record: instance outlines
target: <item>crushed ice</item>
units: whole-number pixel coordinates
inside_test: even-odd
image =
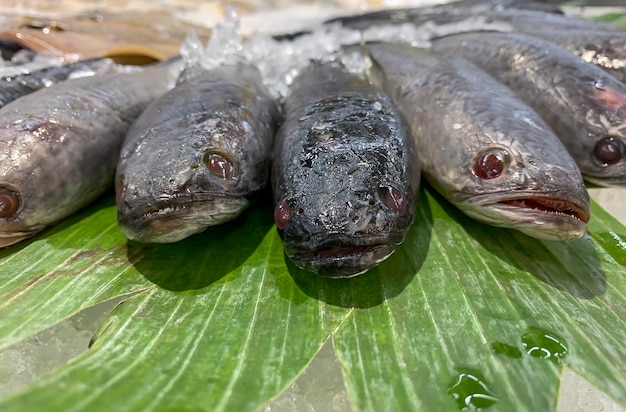
[[[429,23],[418,26],[410,23],[372,26],[363,31],[345,28],[338,24],[319,25],[319,27],[289,40],[276,39],[266,34],[254,34],[244,41],[239,30],[239,20],[235,8],[227,8],[223,22],[214,27],[211,38],[205,48],[194,32],[190,33],[180,49],[186,68],[179,82],[197,74],[199,70],[209,70],[222,64],[249,63],[256,65],[261,72],[266,86],[276,98],[282,99],[287,95],[290,85],[301,69],[305,67],[313,60],[322,62],[337,61],[351,72],[364,77],[369,63],[362,53],[354,52],[349,53],[341,52],[342,47],[376,41],[403,43],[416,47],[429,48],[431,38],[462,32],[483,30],[504,31],[511,31],[510,25],[503,23],[491,23],[482,17],[470,17],[460,22],[438,25]]]

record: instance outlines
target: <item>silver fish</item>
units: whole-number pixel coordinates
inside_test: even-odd
[[[584,178],[589,181],[601,185],[626,185],[626,85],[592,64],[585,62],[579,57],[564,49],[549,42],[523,34],[511,33],[477,32],[449,36],[432,41],[432,51],[450,56],[464,57],[477,65],[516,92],[518,96],[542,116],[563,142],[578,165]]]
[[[268,180],[272,144],[279,117],[278,106],[262,83],[261,73],[253,66],[245,64],[229,64],[207,71],[200,72],[199,76],[184,81],[150,105],[129,131],[122,149],[116,177],[119,226],[123,233],[132,240],[161,243],[177,241],[204,230],[209,226],[219,224],[234,218],[243,211]]]
[[[584,234],[590,213],[589,198],[576,164],[558,138],[541,118],[512,92],[464,59],[446,59],[423,50],[399,44],[376,43],[368,45],[366,51],[374,64],[370,75],[383,85],[407,120],[416,142],[418,155],[422,161],[422,173],[432,186],[448,200],[472,218],[491,225],[515,229],[535,238],[554,240],[578,238]]]
[[[620,80],[626,83],[626,29],[609,23],[565,16],[554,12],[549,13],[543,12],[549,10],[529,9],[536,4],[548,6],[544,3],[506,2],[475,2],[462,1],[421,8],[385,10],[358,15],[337,18],[330,21],[348,28],[364,30],[373,26],[393,25],[411,23],[417,26],[427,25],[427,30],[432,30],[432,24],[449,25],[447,30],[455,31],[455,23],[462,31],[468,31],[462,24],[468,22],[475,26],[479,21],[500,28],[498,30],[524,33],[547,40],[571,51],[607,71]]]
[[[172,87],[180,65],[180,60],[173,60],[133,73],[119,73],[83,78],[57,84],[17,99],[0,109],[0,246],[6,246],[31,236],[45,227],[69,215],[92,201],[112,185],[117,161],[123,139],[129,127],[151,101]]]
[[[4,77],[0,78],[0,108],[12,101],[22,96],[52,85],[70,78],[83,77],[111,72],[116,67],[110,58],[93,58],[60,66],[53,66],[33,71],[28,73]]]
[[[333,64],[311,63],[295,78],[284,106],[285,120],[276,137],[272,175],[275,205],[275,223],[283,240],[286,253],[299,267],[330,277],[350,277],[365,272],[389,256],[403,240],[413,219],[419,180],[419,164],[413,143],[403,120],[386,94],[366,81]]]

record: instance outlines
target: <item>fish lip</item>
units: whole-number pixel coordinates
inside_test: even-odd
[[[249,204],[249,200],[243,196],[232,195],[228,196],[204,193],[191,196],[165,200],[152,203],[147,203],[131,210],[123,207],[118,207],[118,222],[123,233],[132,240],[165,243],[177,241],[203,230],[209,226],[221,223],[227,220],[226,217],[238,215]],[[205,213],[202,219],[189,219],[190,215],[196,217],[198,211],[202,211],[215,200],[225,201],[226,205],[233,206],[228,208],[228,213],[220,212],[220,216],[212,219],[210,214]],[[168,222],[157,227],[154,223],[160,220]],[[178,232],[178,236],[169,233]],[[196,223],[190,226],[190,222]]]
[[[297,266],[304,269],[326,277],[335,278],[347,278],[356,276],[364,273],[377,265],[391,255],[398,246],[395,244],[369,244],[371,245],[340,246],[312,251],[304,251],[288,255]]]
[[[330,278],[343,278],[356,276],[363,273],[377,265],[391,255],[403,240],[404,236],[389,236],[361,237],[348,237],[339,234],[314,247],[289,247],[285,244],[285,252],[298,267]]]
[[[42,230],[45,227],[42,225],[40,226],[36,226],[29,230],[22,231],[16,232],[0,232],[0,248],[7,247],[20,242],[33,236]]]
[[[585,233],[586,225],[590,217],[589,201],[582,200],[563,192],[550,192],[520,191],[518,192],[499,192],[480,195],[458,194],[456,198],[465,200],[472,205],[474,210],[463,209],[469,216],[496,226],[509,227],[519,230],[533,237],[548,240],[563,240],[581,237]],[[482,214],[476,211],[474,206],[483,206],[505,218],[506,222],[500,222],[495,218],[487,213]],[[521,207],[525,210],[523,217],[517,214]]]

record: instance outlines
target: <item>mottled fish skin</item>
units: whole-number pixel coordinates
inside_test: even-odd
[[[465,57],[486,71],[511,89],[540,115],[557,134],[577,163],[584,178],[593,183],[605,186],[626,184],[626,85],[599,68],[584,61],[567,50],[551,43],[528,35],[512,33],[476,32],[449,36],[433,40],[431,50],[450,56]]]
[[[0,246],[7,246],[30,236],[47,226],[71,214],[95,199],[112,185],[120,149],[128,128],[152,100],[164,93],[173,85],[181,63],[178,58],[135,73],[119,73],[83,78],[57,84],[22,97],[0,109]]]
[[[373,267],[390,255],[403,240],[413,219],[419,180],[419,163],[412,140],[402,118],[384,92],[333,64],[312,63],[295,78],[284,106],[285,120],[276,137],[272,175],[275,204],[275,221],[287,255],[301,268],[330,277],[348,277],[360,274]]]
[[[550,240],[580,238],[585,232],[590,213],[589,198],[576,164],[558,138],[541,118],[511,91],[464,59],[446,59],[423,50],[400,44],[373,43],[366,46],[366,50],[373,62],[372,77],[383,85],[407,120],[416,142],[417,151],[422,163],[422,173],[432,186],[448,200],[472,218],[491,225],[519,230],[532,237]]]
[[[132,240],[159,243],[174,242],[204,230],[209,226],[225,222],[239,215],[268,181],[273,139],[280,116],[277,104],[263,85],[260,72],[253,65],[237,64],[220,66],[183,82],[151,104],[129,131],[121,152],[116,181],[117,189],[118,219],[121,231]]]
[[[12,101],[20,97],[38,90],[68,79],[74,76],[84,77],[89,75],[104,74],[113,71],[115,65],[111,59],[105,58],[94,58],[64,65],[45,68],[28,73],[0,78],[0,108]]]
[[[606,70],[621,81],[626,83],[626,29],[609,23],[594,20],[570,17],[555,13],[547,13],[543,10],[524,8],[524,4],[502,4],[487,2],[470,3],[466,2],[454,2],[446,4],[420,8],[385,10],[354,16],[341,17],[330,21],[348,28],[363,30],[376,25],[387,25],[413,23],[417,26],[434,24],[441,25],[448,24],[453,31],[453,24],[480,19],[489,24],[498,23],[502,30],[527,34],[547,40],[571,51],[588,61]],[[536,4],[532,1],[527,7]],[[544,2],[537,5],[546,5]]]
[[[533,36],[538,37],[565,48],[582,58],[583,60],[601,68],[623,83],[626,83],[626,34],[618,35],[616,33],[607,31],[577,31],[571,30],[565,31],[561,30],[537,29],[527,31],[519,31]]]

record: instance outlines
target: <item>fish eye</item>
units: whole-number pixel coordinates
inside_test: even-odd
[[[16,215],[20,211],[22,203],[21,197],[17,191],[11,188],[4,186],[0,186],[0,219],[8,219]]]
[[[226,180],[232,180],[237,174],[235,163],[230,155],[225,153],[213,150],[209,150],[204,155],[202,160],[211,173],[220,178]]]
[[[605,167],[611,165],[618,163],[624,156],[625,150],[624,144],[619,139],[612,137],[606,137],[596,143],[593,152],[594,157]]]
[[[378,187],[378,193],[380,198],[385,205],[395,214],[399,216],[406,215],[408,202],[406,197],[403,192],[392,185],[386,185]]]
[[[276,205],[274,212],[274,220],[277,228],[282,230],[286,228],[290,218],[291,214],[291,209],[289,204],[285,199]]]
[[[510,156],[508,152],[501,148],[491,148],[480,153],[473,161],[472,170],[475,176],[484,180],[493,179],[499,177],[506,169],[510,163]]]

